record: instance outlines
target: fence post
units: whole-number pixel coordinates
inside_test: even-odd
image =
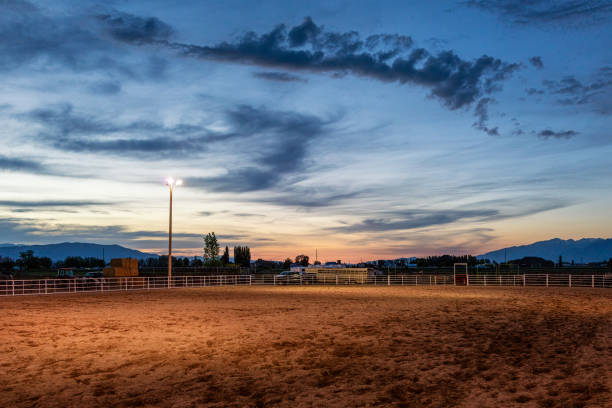
[[[484,285],[486,288],[487,284],[487,275],[483,275],[484,281]]]
[[[546,287],[549,287],[549,276],[550,275],[546,274]]]
[[[12,294],[14,297],[15,293],[14,280],[10,281],[12,282]]]
[[[387,277],[387,281],[389,287],[390,285],[390,276],[388,273]]]
[[[595,286],[594,281],[594,275],[592,275],[592,288],[596,287]]]
[[[147,290],[150,290],[150,281],[149,277],[146,277],[147,281]]]
[[[568,275],[569,279],[569,286],[571,289],[572,285],[572,275],[570,275],[572,274]]]
[[[469,286],[469,273],[466,272],[466,286]]]
[[[526,282],[525,275],[524,273],[522,276],[522,285],[525,286],[526,286]]]
[[[303,284],[302,279],[302,275],[301,274],[299,275],[300,281],[300,286],[304,285]]]
[[[275,287],[276,283],[276,275],[274,275],[273,280],[273,284]]]
[[[252,275],[249,274],[249,286],[252,286]]]
[[[335,277],[336,285],[338,285],[338,275],[337,273]]]
[[[45,282],[45,294],[49,293],[48,292],[47,285],[47,281],[46,278],[44,284]]]

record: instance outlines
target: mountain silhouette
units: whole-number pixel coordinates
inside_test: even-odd
[[[557,262],[560,255],[564,262],[586,263],[593,262],[606,261],[612,257],[612,239],[596,238],[585,238],[577,240],[571,239],[566,240],[555,238],[550,240],[537,242],[527,245],[509,247],[485,253],[476,257],[479,259],[489,259],[500,263],[506,260],[512,260],[527,257],[538,257]]]
[[[63,260],[69,256],[92,257],[102,259],[103,253],[106,261],[112,258],[130,258],[144,259],[158,256],[157,254],[147,253],[117,245],[106,245],[90,243],[68,242],[63,243],[40,245],[25,245],[3,244],[0,247],[0,256],[15,259],[19,258],[19,253],[29,250],[34,251],[34,255],[40,257],[49,257],[54,261]]]

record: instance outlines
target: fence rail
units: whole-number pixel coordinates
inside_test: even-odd
[[[612,275],[551,275],[547,274],[537,275],[468,275],[466,279],[456,282],[453,275],[372,275],[368,276],[358,275],[326,275],[322,277],[304,276],[281,277],[276,275],[229,275],[207,276],[175,276],[169,281],[167,277],[137,277],[84,279],[0,280],[0,296],[37,295],[72,293],[104,292],[138,290],[149,290],[173,288],[188,288],[218,286],[253,286],[268,285],[272,286],[289,285],[305,286],[310,285],[332,286],[349,285],[392,286],[442,286],[455,285],[478,286],[513,286],[570,287],[612,288]]]

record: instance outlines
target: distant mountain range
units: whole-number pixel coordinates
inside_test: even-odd
[[[69,256],[93,257],[101,259],[104,252],[104,257],[107,261],[113,258],[132,257],[130,258],[144,259],[159,256],[156,254],[143,252],[131,249],[118,245],[105,245],[89,243],[72,243],[67,242],[58,244],[36,245],[0,244],[0,256],[15,259],[19,258],[19,253],[29,250],[34,251],[34,255],[40,257],[49,257],[54,261],[63,260]]]
[[[487,259],[501,263],[507,260],[519,259],[527,256],[534,257],[539,257],[556,262],[561,255],[564,262],[582,263],[604,261],[612,257],[612,239],[594,238],[586,238],[578,240],[564,240],[556,238],[550,240],[537,242],[527,245],[508,247],[478,255],[477,259]],[[158,254],[147,253],[117,245],[105,245],[89,243],[66,242],[56,244],[38,245],[0,244],[0,256],[17,259],[20,253],[29,250],[34,251],[35,256],[41,257],[45,256],[50,258],[54,261],[63,260],[69,256],[76,256],[102,258],[103,250],[106,261],[112,258],[130,257],[140,259],[144,259],[158,256]]]
[[[603,261],[612,258],[612,239],[594,238],[585,238],[577,240],[570,239],[566,240],[556,238],[550,240],[537,242],[527,245],[509,247],[485,253],[476,257],[479,259],[489,259],[492,261],[501,262],[518,259],[528,256],[535,257],[539,257],[557,262],[561,255],[564,262],[585,263]]]

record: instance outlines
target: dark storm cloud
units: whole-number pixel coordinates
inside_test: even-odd
[[[543,62],[540,56],[535,56],[531,58],[530,57],[529,61],[532,65],[538,69],[542,69],[544,66]]]
[[[542,138],[543,139],[569,139],[579,134],[580,133],[572,130],[563,131],[559,131],[557,132],[550,130],[543,130],[538,132],[537,133],[538,137]]]
[[[19,158],[11,157],[0,155],[0,170],[11,171],[39,172],[44,170],[44,166],[38,162]]]
[[[156,43],[160,45],[165,45],[189,57],[233,62],[298,71],[330,73],[334,76],[341,76],[349,73],[385,82],[396,82],[421,86],[430,90],[430,95],[438,99],[450,109],[457,109],[469,105],[482,95],[499,89],[499,83],[520,67],[486,55],[474,60],[464,60],[452,51],[444,51],[434,55],[422,48],[411,50],[412,42],[410,37],[393,34],[372,35],[364,39],[355,31],[340,33],[326,31],[324,27],[317,25],[308,17],[303,23],[290,29],[288,34],[286,27],[282,24],[265,34],[249,32],[233,42],[225,42],[212,46],[177,43],[161,40]],[[115,25],[108,30],[117,30]]]
[[[298,76],[283,72],[257,72],[252,75],[258,78],[272,81],[285,82],[306,82],[305,79]]]
[[[193,178],[186,180],[186,185],[204,188],[208,190],[228,192],[244,192],[268,189],[277,185],[289,175],[296,173],[304,168],[308,148],[313,141],[328,134],[333,120],[324,120],[315,116],[293,112],[275,111],[243,105],[227,113],[227,119],[235,137],[257,139],[262,141],[256,149],[250,153],[249,161],[250,165],[238,168],[232,168],[224,175],[216,177],[198,178]]]
[[[605,22],[612,11],[612,0],[470,0],[461,2],[462,4],[495,13],[517,24],[538,24],[547,23],[556,24],[560,23],[571,26],[581,26],[587,23]]]

